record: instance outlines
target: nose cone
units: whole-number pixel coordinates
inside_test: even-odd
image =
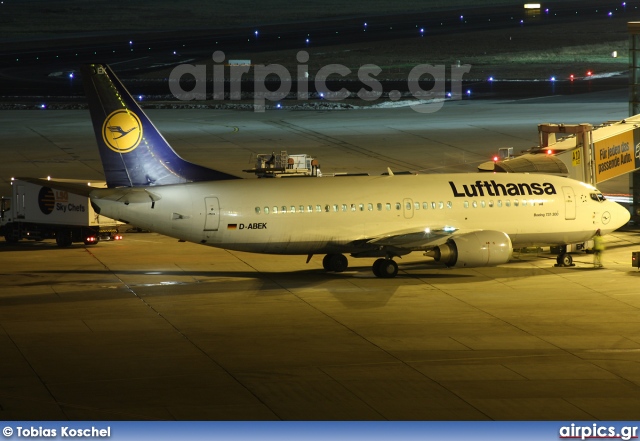
[[[609,232],[613,231],[625,225],[629,222],[630,218],[630,213],[628,209],[621,205],[613,201],[609,201],[611,205],[608,209],[611,215],[611,219],[609,223],[605,228]]]

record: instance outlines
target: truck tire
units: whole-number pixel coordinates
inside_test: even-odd
[[[56,243],[58,247],[67,247],[71,245],[72,244],[72,240],[71,231],[67,229],[60,229],[56,234]]]
[[[101,239],[97,236],[93,236],[95,237],[95,240],[92,241],[87,238],[84,239],[84,244],[88,246],[89,245],[96,245],[100,240]]]
[[[20,241],[19,233],[19,229],[14,226],[10,224],[5,227],[6,231],[5,232],[5,241],[8,243],[14,244]]]

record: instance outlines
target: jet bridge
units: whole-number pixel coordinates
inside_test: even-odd
[[[595,185],[618,176],[640,169],[640,114],[618,121],[611,121],[595,127],[590,124],[581,124],[571,125],[546,123],[538,125],[539,137],[539,146],[530,149],[517,156],[503,155],[479,166],[480,171],[503,172],[529,172],[558,174]]]

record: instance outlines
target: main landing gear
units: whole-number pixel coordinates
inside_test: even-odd
[[[396,276],[398,272],[398,266],[396,262],[389,258],[380,258],[375,261],[372,267],[373,272],[376,277],[383,278],[392,278]],[[326,271],[337,272],[342,272],[346,270],[348,266],[348,260],[343,254],[327,254],[323,259],[323,266]]]
[[[342,272],[347,269],[348,265],[348,261],[346,257],[341,254],[327,254],[323,259],[323,266],[326,271],[338,272]]]
[[[397,275],[398,271],[398,266],[396,262],[391,259],[380,258],[375,261],[372,267],[375,276],[381,278],[393,278]]]

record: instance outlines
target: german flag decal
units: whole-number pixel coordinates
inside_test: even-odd
[[[237,229],[237,224],[228,224],[227,227],[228,230],[233,230]]]

